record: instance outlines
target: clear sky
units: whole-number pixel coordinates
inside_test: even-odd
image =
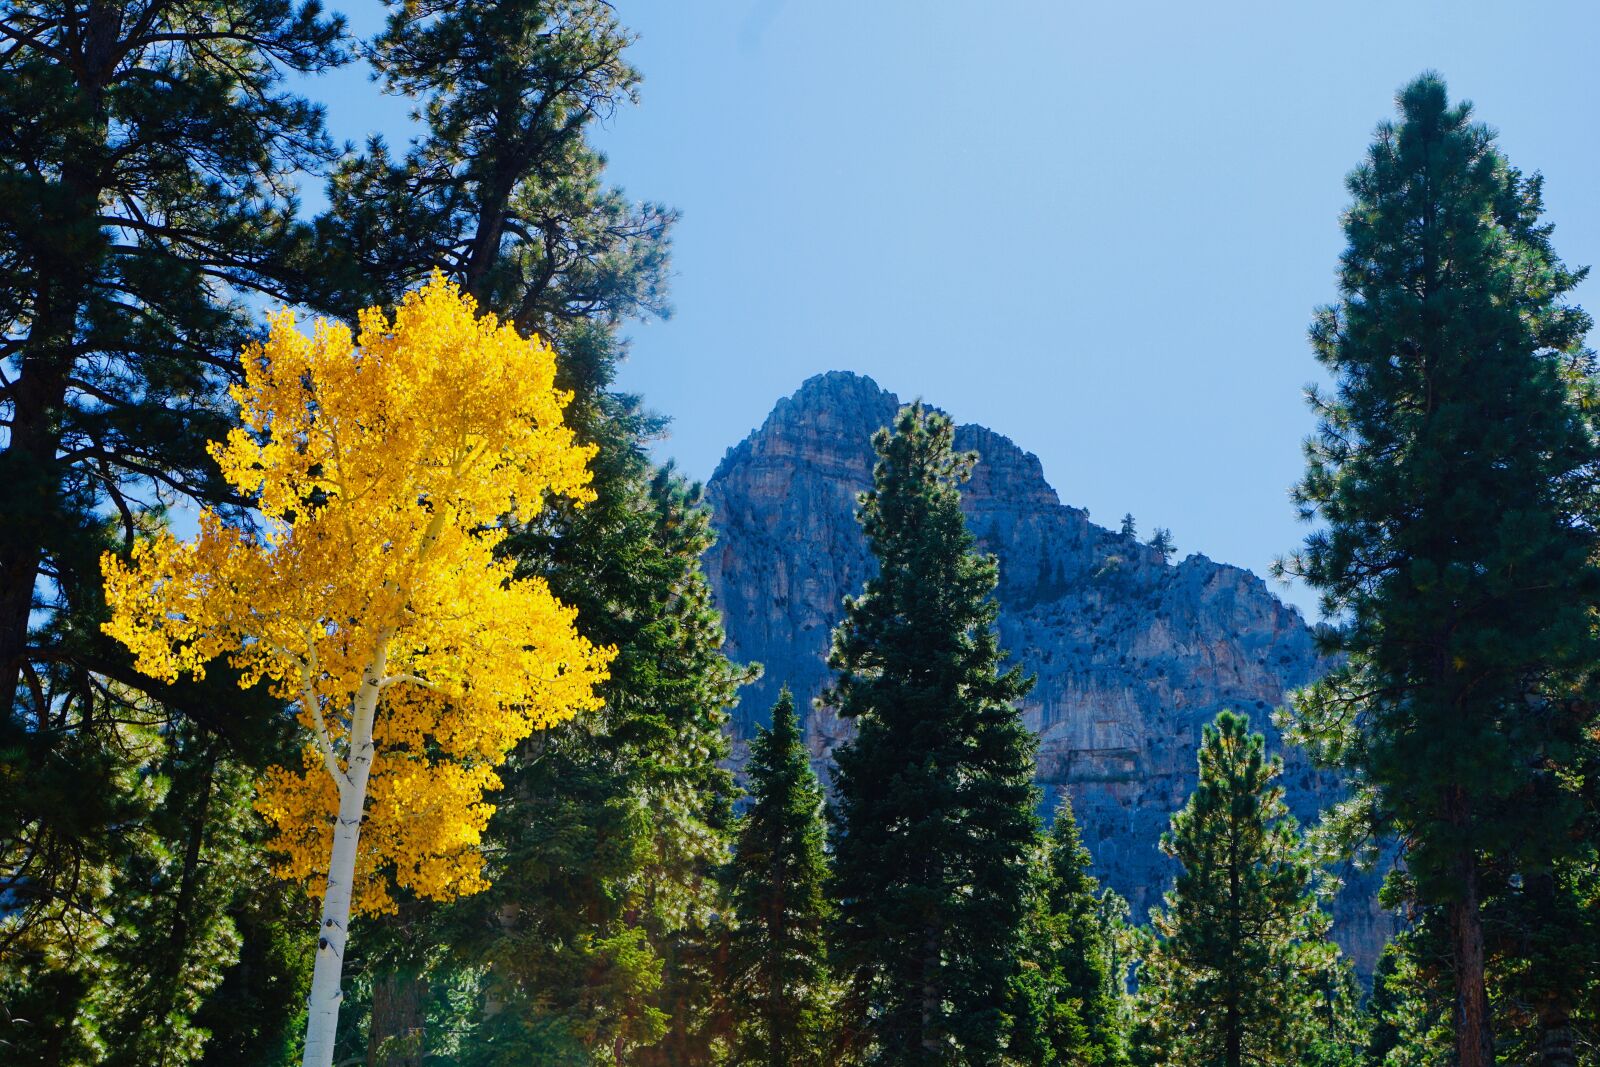
[[[631,58],[644,75],[642,104],[616,116],[597,137],[629,195],[682,209],[674,247],[674,316],[638,327],[622,382],[675,422],[660,451],[700,479],[806,377],[831,368],[862,371],[907,399],[918,394],[962,420],[986,424],[1038,455],[1060,496],[1110,526],[1131,510],[1144,531],[1169,526],[1179,547],[1263,572],[1305,534],[1286,496],[1301,467],[1299,442],[1313,427],[1301,391],[1318,373],[1304,336],[1314,306],[1333,299],[1344,183],[1402,82],[1433,68],[1496,129],[1514,165],[1543,172],[1557,249],[1571,265],[1600,262],[1600,2],[1596,0],[1280,0],[1276,2],[1099,0],[615,0],[620,18],[640,35]],[[330,102],[330,124],[341,139],[385,127],[397,141],[396,110],[351,72],[311,91]],[[332,0],[359,28],[375,24],[377,0]],[[1600,282],[1588,282],[1578,299],[1600,313]],[[1314,615],[1313,597],[1292,588],[1282,594]]]

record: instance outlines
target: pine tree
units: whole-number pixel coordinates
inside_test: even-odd
[[[133,671],[131,655],[98,629],[105,613],[97,562],[103,550],[127,550],[171,508],[195,500],[237,508],[240,499],[217,475],[204,447],[230,427],[223,388],[237,376],[239,347],[256,329],[244,308],[251,299],[296,300],[303,292],[310,231],[295,218],[294,174],[324,167],[334,155],[318,109],[286,88],[284,75],[322,71],[345,58],[342,19],[287,0],[127,4],[8,2],[0,32],[0,420],[7,428],[0,451],[0,889],[5,898],[6,1009],[39,996],[52,1012],[18,1009],[7,1021],[42,1032],[60,1058],[104,1040],[118,1056],[171,1063],[191,1061],[206,1030],[193,1020],[221,993],[206,994],[237,951],[238,918],[259,902],[283,899],[261,870],[229,882],[230,864],[256,843],[247,819],[225,818],[238,801],[232,785],[284,752],[281,706],[263,687],[242,695],[225,667],[204,680],[163,684]],[[269,1032],[296,1009],[265,1000],[256,1027]],[[159,723],[167,744],[136,738],[151,723]],[[198,847],[209,860],[198,875],[184,861]],[[210,788],[196,786],[201,751]],[[293,988],[294,971],[285,967],[278,984]],[[173,919],[165,932],[138,924]]]
[[[1448,947],[1436,933],[1419,925],[1400,932],[1390,940],[1380,956],[1368,1005],[1372,1023],[1364,1051],[1366,1067],[1444,1067],[1452,1061],[1453,1037],[1451,1025]]]
[[[40,665],[63,660],[181,704],[186,713],[217,724],[237,702],[196,699],[206,691],[158,689],[131,669],[128,655],[97,632],[99,552],[132,542],[151,503],[179,496],[238,503],[205,455],[205,444],[228,428],[222,393],[254,324],[241,312],[240,295],[296,298],[309,234],[293,217],[292,174],[327,163],[332,154],[317,108],[281,87],[286,70],[313,74],[343,60],[343,20],[324,17],[318,5],[274,0],[143,5],[137,15],[118,4],[67,4],[45,1],[9,3],[0,31],[0,108],[8,132],[0,146],[0,354],[8,366],[0,393],[7,434],[0,462],[0,701],[10,714],[40,716]]]
[[[1119,534],[1122,538],[1129,540],[1135,540],[1137,537],[1137,530],[1134,517],[1131,513],[1125,513],[1121,523]]]
[[[1146,544],[1160,552],[1164,560],[1169,560],[1177,551],[1176,546],[1169,529],[1157,527]]]
[[[713,538],[701,491],[668,470],[652,473],[641,451],[603,446],[595,465],[596,500],[584,510],[583,538],[529,530],[522,537],[549,539],[543,546],[522,545],[519,557],[543,561],[553,588],[573,600],[589,638],[618,647],[601,712],[551,731],[514,756],[489,834],[500,854],[493,887],[481,900],[465,902],[448,937],[491,967],[490,993],[505,1004],[488,1039],[504,1045],[573,1043],[609,1063],[681,1054],[689,1061],[726,1036],[717,1001],[724,981],[713,973],[722,903],[718,870],[726,861],[734,787],[730,774],[717,763],[728,753],[722,726],[737,687],[748,675],[721,656],[722,633],[699,560]]]
[[[665,312],[667,236],[677,214],[656,204],[633,202],[603,183],[604,158],[586,141],[593,123],[636,99],[639,75],[623,55],[633,39],[605,0],[531,0],[465,5],[446,0],[419,0],[394,7],[385,29],[370,46],[385,92],[417,99],[427,126],[403,159],[394,160],[380,140],[342,166],[329,185],[330,211],[322,222],[325,286],[320,305],[347,314],[373,300],[392,300],[433,268],[445,271],[481,304],[568,354],[568,334],[616,324],[627,316]]]
[[[827,995],[824,932],[827,917],[825,837],[822,789],[809,763],[791,693],[785,687],[773,709],[772,724],[752,741],[748,770],[751,804],[740,820],[732,870],[735,926],[731,949],[731,998],[742,1021],[735,1051],[735,1063],[775,1067],[820,1064]]]
[[[24,865],[21,878],[9,883],[13,900],[25,906],[0,919],[0,1043],[17,1062],[124,1065],[196,1063],[217,1035],[226,1041],[242,1028],[268,1044],[274,1036],[285,1037],[303,1000],[309,970],[297,965],[298,952],[276,959],[263,981],[284,992],[284,998],[252,997],[250,1018],[236,1018],[214,1011],[225,997],[235,1004],[240,954],[255,943],[247,916],[249,909],[267,910],[291,903],[284,887],[266,869],[252,811],[250,774],[225,755],[227,743],[128,691],[110,687],[101,699],[115,701],[116,733],[92,732],[78,741],[99,747],[95,759],[101,770],[89,788],[106,791],[117,815],[116,834],[100,830],[101,806],[77,799],[48,827],[26,827],[23,841],[49,855],[54,839],[76,816],[88,816],[94,847],[75,850],[78,859],[93,857],[96,865],[75,867],[72,879],[34,892]],[[295,940],[304,948],[312,914],[300,908],[295,914]],[[87,753],[68,749],[72,770],[93,766]]]
[[[1373,1021],[1364,1006],[1366,991],[1351,965],[1342,962],[1320,972],[1313,981],[1313,1001],[1309,1012],[1307,1044],[1300,1062],[1301,1067],[1365,1067],[1367,1049]]]
[[[1044,846],[1043,881],[1039,913],[1033,919],[1029,933],[1029,956],[1041,973],[1046,996],[1045,1039],[1057,1064],[1113,1065],[1125,1062],[1126,1050],[1113,933],[1097,880],[1088,872],[1093,858],[1082,843],[1069,795],[1063,792]]]
[[[837,753],[836,938],[841,980],[850,983],[847,1022],[870,1062],[885,1064],[993,1064],[1003,1055],[1008,1039],[1007,1011],[1019,965],[1030,878],[1029,861],[1038,833],[1032,775],[1034,744],[1015,707],[1030,685],[1017,668],[1002,670],[995,623],[997,563],[977,553],[960,509],[959,484],[970,472],[975,457],[954,452],[951,420],[913,403],[873,439],[879,457],[871,490],[862,496],[859,519],[879,569],[860,596],[848,599],[828,662],[839,674],[826,699],[856,725],[857,735]]]
[[[195,1016],[194,1025],[210,1035],[203,1048],[200,1067],[279,1067],[292,1061],[303,1035],[306,1000],[309,990],[316,947],[304,938],[304,929],[316,920],[313,905],[298,888],[276,878],[268,867],[258,824],[244,843],[251,862],[234,884],[235,893],[227,914],[239,936],[238,959],[222,973],[220,983]]]
[[[1199,781],[1186,806],[1174,815],[1162,849],[1180,865],[1175,884],[1150,919],[1158,937],[1139,975],[1143,1010],[1166,1063],[1239,1067],[1244,1064],[1295,1064],[1313,1041],[1318,983],[1334,966],[1335,948],[1324,939],[1329,923],[1316,900],[1316,873],[1282,798],[1280,761],[1266,759],[1263,736],[1249,733],[1247,718],[1225,711],[1204,728],[1198,755]]]
[[[1573,699],[1600,652],[1593,620],[1600,580],[1588,486],[1600,457],[1593,357],[1581,345],[1591,320],[1564,300],[1583,276],[1562,266],[1541,220],[1541,182],[1512,168],[1466,104],[1450,105],[1442,81],[1426,74],[1399,93],[1400,122],[1381,126],[1366,162],[1351,175],[1339,303],[1320,312],[1310,333],[1318,358],[1335,378],[1335,393],[1311,395],[1322,427],[1307,445],[1307,473],[1296,493],[1304,514],[1326,523],[1282,569],[1302,575],[1322,593],[1325,610],[1349,621],[1326,637],[1348,664],[1296,699],[1294,735],[1357,783],[1373,828],[1402,841],[1410,905],[1439,914],[1451,961],[1456,1054],[1462,1067],[1488,1067],[1496,1060],[1486,961],[1499,950],[1486,940],[1486,902],[1536,873],[1571,860],[1583,807],[1571,789],[1575,743],[1596,725],[1592,700]],[[1542,984],[1552,991],[1565,979],[1553,971]],[[1537,1009],[1555,1021],[1558,1004]]]

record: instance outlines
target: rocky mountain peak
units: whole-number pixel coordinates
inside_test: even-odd
[[[958,426],[956,445],[980,458],[963,492],[963,508],[980,546],[1000,559],[1001,643],[1038,681],[1021,710],[1040,740],[1038,777],[1051,807],[1058,790],[1069,790],[1100,877],[1129,899],[1138,918],[1157,901],[1172,871],[1157,845],[1170,816],[1196,784],[1195,748],[1202,726],[1224,707],[1249,714],[1276,752],[1283,752],[1268,713],[1325,669],[1303,617],[1275,597],[1260,576],[1195,554],[1174,565],[1155,549],[1090,522],[1088,512],[1061,503],[1036,457],[988,427]],[[856,496],[871,483],[873,432],[891,421],[901,401],[865,376],[837,370],[811,378],[776,406],[760,428],[728,452],[707,486],[719,538],[705,560],[734,659],[763,663],[764,677],[744,691],[732,723],[737,760],[785,683],[805,710],[806,739],[820,772],[827,776],[833,749],[849,736],[849,724],[813,702],[828,680],[825,651],[844,596],[858,592],[873,569],[855,518]],[[1370,968],[1389,928],[1369,878],[1356,878],[1336,904],[1337,932],[1363,969]],[[1288,751],[1285,783],[1291,805],[1304,821],[1337,796],[1333,785]]]

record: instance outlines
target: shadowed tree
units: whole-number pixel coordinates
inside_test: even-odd
[[[0,893],[7,899],[0,958],[32,969],[31,981],[81,1033],[125,1025],[106,1004],[141,1005],[167,1019],[127,1040],[107,1036],[120,1055],[178,1061],[194,1054],[189,1009],[235,953],[225,919],[281,897],[254,871],[232,883],[185,876],[182,861],[202,835],[207,854],[236,856],[248,827],[229,817],[232,783],[282,753],[284,718],[264,688],[241,694],[225,668],[200,681],[161,682],[136,672],[129,653],[99,630],[105,611],[97,562],[102,550],[127,549],[170,508],[197,499],[225,508],[242,503],[209,462],[204,446],[229,428],[224,386],[237,379],[239,347],[258,327],[245,305],[260,298],[294,300],[306,290],[310,230],[295,221],[294,175],[323,167],[333,157],[317,109],[285,87],[285,73],[315,73],[343,60],[342,20],[291,0],[12,1],[0,6],[0,516]],[[113,927],[143,909],[189,915],[155,945]],[[130,740],[128,731],[158,723],[173,741],[171,752]],[[53,984],[70,974],[90,975],[82,1004]],[[190,788],[203,751],[215,789]],[[153,806],[148,800],[169,773],[174,786]],[[116,936],[97,962],[88,953],[108,933]],[[227,743],[219,748],[189,731],[192,724]]]
[[[868,1062],[886,1064],[991,1064],[1002,1058],[1016,1022],[1007,1017],[1019,968],[1038,825],[1032,779],[1035,744],[1015,706],[1031,685],[1016,667],[1004,671],[995,629],[997,564],[977,551],[960,509],[959,483],[969,475],[975,457],[955,452],[950,419],[913,403],[873,439],[878,455],[872,489],[862,496],[859,517],[878,570],[859,597],[847,599],[829,661],[839,676],[824,698],[857,726],[857,734],[837,755],[838,832],[835,847],[836,945],[840,980],[849,984],[846,1025],[859,1036]]]
[[[1087,1067],[1108,1067],[1126,1062],[1126,1039],[1120,1001],[1120,984],[1110,914],[1127,906],[1116,898],[1109,909],[1097,880],[1090,873],[1092,858],[1082,842],[1069,796],[1063,792],[1044,844],[1042,882],[1038,912],[1030,921],[1028,955],[1042,976],[1044,1000],[1042,1033],[1056,1064],[1081,1064]]]
[[[1347,664],[1296,698],[1293,731],[1323,763],[1342,769],[1361,792],[1364,827],[1395,835],[1403,849],[1405,902],[1436,914],[1452,972],[1456,1055],[1462,1067],[1489,1067],[1496,1061],[1487,961],[1499,949],[1486,941],[1485,910],[1489,899],[1569,860],[1581,840],[1582,804],[1573,787],[1578,755],[1595,729],[1594,701],[1578,699],[1600,654],[1594,617],[1600,585],[1592,493],[1600,460],[1593,358],[1581,343],[1591,320],[1565,300],[1582,277],[1557,259],[1542,215],[1541,182],[1512,168],[1467,104],[1451,105],[1441,80],[1426,74],[1399,92],[1399,122],[1381,126],[1365,163],[1350,175],[1339,303],[1319,312],[1310,335],[1318,358],[1334,378],[1334,391],[1310,396],[1321,426],[1306,446],[1307,472],[1296,493],[1303,513],[1325,524],[1284,567],[1320,590],[1325,610],[1348,621],[1324,636]],[[1550,993],[1536,1009],[1559,1029],[1562,999]],[[1557,970],[1538,983],[1551,992],[1571,981]],[[1557,955],[1539,966],[1568,968]]]
[[[827,873],[822,789],[811,767],[789,690],[785,687],[772,711],[772,724],[753,739],[748,769],[751,804],[740,821],[732,868],[735,927],[731,949],[731,999],[741,1023],[734,1053],[737,1063],[773,1067],[797,1067],[823,1063],[822,1035],[829,999],[823,934],[829,909],[824,891]]]
[[[1280,761],[1266,759],[1262,735],[1249,733],[1247,718],[1225,711],[1204,728],[1198,755],[1199,781],[1186,806],[1174,815],[1161,848],[1180,865],[1175,884],[1151,918],[1157,937],[1140,972],[1140,1000],[1163,1063],[1241,1067],[1246,1064],[1297,1064],[1314,1039],[1318,978],[1334,969],[1335,947],[1324,939],[1330,922],[1316,901],[1316,873],[1282,797]]]
[[[293,220],[292,175],[330,159],[319,110],[281,87],[284,70],[313,73],[341,61],[342,21],[323,17],[318,5],[278,1],[94,3],[11,2],[0,17],[0,377],[0,407],[7,431],[0,463],[0,585],[0,702],[45,717],[35,664],[65,657],[137,687],[145,685],[119,649],[87,628],[41,626],[61,613],[93,620],[100,609],[95,561],[114,536],[131,543],[146,504],[191,495],[214,501],[237,500],[207,461],[204,444],[227,429],[222,387],[237,374],[237,352],[255,327],[238,302],[246,294],[294,300],[302,289],[308,232]],[[109,531],[96,515],[117,514],[118,527]],[[191,714],[218,714],[195,699]]]

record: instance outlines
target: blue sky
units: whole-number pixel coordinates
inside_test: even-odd
[[[598,131],[614,180],[633,196],[679,207],[672,319],[638,326],[622,383],[675,421],[659,451],[700,479],[802,379],[829,368],[862,371],[907,399],[918,394],[964,421],[984,422],[1037,454],[1060,496],[1109,526],[1131,510],[1142,527],[1170,526],[1180,548],[1262,571],[1305,534],[1286,496],[1301,467],[1299,442],[1313,427],[1301,391],[1318,374],[1304,336],[1314,306],[1333,298],[1344,182],[1402,83],[1426,68],[1441,72],[1455,95],[1473,100],[1517,166],[1543,172],[1557,249],[1570,264],[1600,262],[1600,6],[1595,0],[1172,2],[1024,0],[615,0],[620,18],[640,35],[631,57],[644,74],[643,100]],[[403,110],[350,71],[307,87],[328,102],[335,136],[358,139],[374,128],[404,140]],[[376,25],[378,0],[332,2],[360,28]],[[1600,312],[1600,283],[1587,282],[1578,299]],[[1314,615],[1306,590],[1280,591]]]

